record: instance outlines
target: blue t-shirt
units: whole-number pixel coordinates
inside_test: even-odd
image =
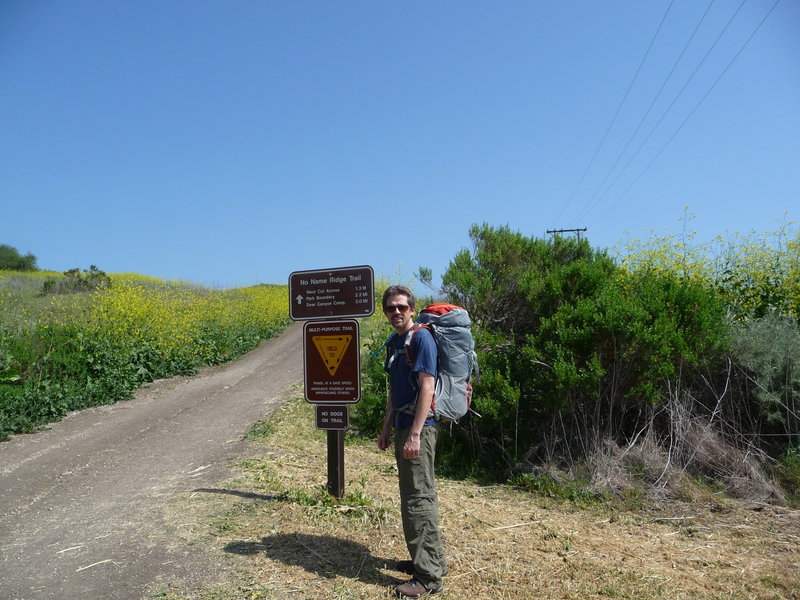
[[[395,427],[399,429],[412,426],[414,415],[400,410],[415,402],[419,391],[418,373],[422,372],[430,374],[435,377],[437,373],[437,347],[430,331],[425,328],[420,328],[415,331],[411,340],[411,353],[414,358],[413,366],[409,364],[403,351],[405,341],[410,332],[402,336],[394,335],[389,344],[389,359],[386,369],[390,376],[390,380],[392,404],[396,414]],[[431,414],[426,421],[425,425],[435,424],[435,419]]]

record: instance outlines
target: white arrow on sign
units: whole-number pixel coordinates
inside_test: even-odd
[[[302,304],[303,299],[304,299],[302,295],[298,295],[296,298],[298,304]]]

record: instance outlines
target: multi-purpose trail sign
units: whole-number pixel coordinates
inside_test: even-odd
[[[312,403],[357,403],[360,398],[359,324],[354,319],[330,321],[307,321],[304,325],[303,345],[304,367],[304,392],[306,400]]]

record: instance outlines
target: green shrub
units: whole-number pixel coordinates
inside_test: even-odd
[[[725,338],[724,308],[713,290],[696,281],[645,268],[632,274],[620,270],[605,252],[592,249],[586,240],[528,238],[507,228],[472,227],[473,252],[460,251],[442,278],[447,299],[468,308],[473,317],[483,378],[475,393],[476,409],[484,416],[453,432],[464,442],[450,454],[469,456],[468,446],[480,445],[477,462],[480,469],[490,469],[500,479],[536,460],[580,459],[590,456],[607,438],[622,443],[653,418],[671,380],[694,370],[718,354]]]
[[[17,249],[7,244],[0,244],[0,270],[25,271],[37,271],[37,260],[35,256],[29,253],[26,255],[21,255]]]
[[[796,319],[782,316],[774,311],[761,317],[734,323],[731,328],[730,356],[737,367],[736,380],[740,383],[733,390],[744,401],[753,401],[755,418],[750,418],[746,424],[748,433],[767,434],[771,437],[786,436],[775,440],[780,445],[800,445],[800,328]]]
[[[82,270],[74,268],[64,272],[62,278],[49,278],[43,283],[42,290],[42,295],[76,293],[91,291],[111,286],[111,281],[107,274],[94,265],[91,265],[89,269]]]
[[[560,501],[569,501],[579,506],[586,506],[600,502],[604,499],[602,495],[591,489],[588,481],[572,480],[564,482],[558,480],[548,473],[538,474],[526,473],[514,474],[510,479],[509,483],[523,490]]]
[[[695,233],[652,235],[647,240],[630,240],[619,259],[624,268],[631,271],[650,270],[690,279],[716,289],[722,297],[733,320],[742,321],[751,318],[761,318],[773,311],[783,316],[800,317],[800,231],[793,224],[780,226],[775,232],[760,234],[753,232],[746,234],[735,234],[727,238],[718,237],[710,243],[701,244],[694,241]],[[688,218],[684,223],[684,229],[688,224]]]
[[[350,415],[355,432],[362,436],[377,438],[383,426],[385,415],[386,402],[388,390],[387,385],[387,375],[383,370],[386,353],[385,343],[393,331],[385,322],[382,313],[376,313],[372,318],[362,321],[362,337],[365,341],[362,349],[361,362],[361,398]]]

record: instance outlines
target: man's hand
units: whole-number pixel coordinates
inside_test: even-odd
[[[404,458],[409,459],[417,458],[420,453],[420,433],[418,432],[414,433],[413,429],[409,433],[403,447],[403,454]]]

